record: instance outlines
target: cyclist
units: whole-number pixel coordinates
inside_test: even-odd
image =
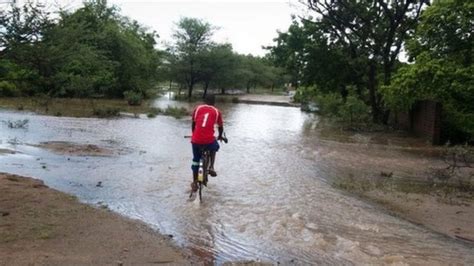
[[[223,120],[221,112],[215,107],[215,96],[209,93],[204,100],[205,104],[199,105],[194,109],[192,117],[192,136],[191,140],[193,153],[192,167],[193,175],[193,182],[191,183],[191,187],[194,192],[198,189],[197,183],[198,177],[199,164],[201,157],[201,153],[202,149],[209,149],[211,157],[209,171],[209,175],[215,177],[217,174],[214,169],[215,156],[217,151],[220,149],[217,140],[223,140],[222,133],[223,135]],[[215,125],[218,124],[218,139],[215,138]],[[204,180],[204,185],[207,185],[207,180]]]

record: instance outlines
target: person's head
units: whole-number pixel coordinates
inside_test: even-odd
[[[205,104],[214,106],[215,104],[215,98],[214,94],[207,94],[205,98],[204,99]]]

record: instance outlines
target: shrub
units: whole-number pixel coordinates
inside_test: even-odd
[[[474,113],[470,112],[464,112],[459,110],[459,106],[454,106],[454,104],[443,104],[442,111],[441,136],[442,142],[459,143],[466,143],[474,144]]]
[[[110,107],[106,107],[104,108],[94,108],[93,112],[93,116],[94,115],[100,118],[116,117],[120,116],[120,109],[118,108]]]
[[[357,96],[352,93],[344,99],[339,93],[326,93],[318,91],[315,87],[305,87],[303,88],[299,88],[295,98],[298,101],[302,103],[302,110],[310,112],[318,112],[322,115],[343,123],[344,126],[350,126],[350,128],[354,129],[358,126],[365,125],[371,123],[371,108],[367,105]]]
[[[147,115],[148,118],[153,118],[157,116],[158,114],[162,113],[162,110],[159,108],[152,107],[151,109],[150,107],[150,111]]]
[[[126,91],[122,94],[124,94],[124,98],[127,100],[128,104],[134,106],[141,105],[143,100],[143,95],[141,92],[131,91]]]
[[[371,118],[370,113],[371,109],[361,100],[356,97],[351,95],[346,98],[346,102],[340,106],[339,111],[339,117],[344,123],[348,123],[352,129],[356,125],[365,124],[369,123]]]
[[[21,92],[20,91],[16,86],[16,85],[10,82],[6,81],[0,81],[0,96],[3,97],[16,97],[20,96]]]
[[[335,93],[329,93],[327,94],[320,94],[315,97],[315,101],[318,106],[319,110],[322,115],[325,115],[331,117],[338,117],[340,114],[340,109],[343,104],[343,100],[341,96],[339,94]]]
[[[458,190],[467,192],[469,191],[474,192],[474,147],[466,144],[464,145],[449,146],[449,142],[445,147],[443,152],[444,162],[447,167],[434,169],[432,173],[434,178],[441,182],[441,184],[445,186],[449,185],[457,188]]]
[[[188,112],[186,108],[180,107],[176,107],[168,106],[163,112],[163,114],[167,115],[172,116],[179,119],[180,118],[184,116],[188,115]]]
[[[315,97],[316,96],[318,92],[316,87],[299,87],[293,97],[293,101],[297,103],[308,103],[314,101]]]

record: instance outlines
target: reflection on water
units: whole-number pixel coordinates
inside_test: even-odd
[[[296,108],[249,105],[222,105],[229,144],[222,144],[216,162],[218,177],[211,178],[209,186],[204,192],[202,204],[187,201],[187,192],[191,178],[190,164],[191,152],[189,140],[182,137],[190,134],[190,119],[177,120],[163,115],[153,119],[138,119],[128,118],[107,120],[90,118],[49,117],[6,111],[0,112],[0,120],[30,119],[28,129],[9,129],[3,125],[0,132],[1,148],[13,149],[20,153],[0,155],[2,171],[41,178],[50,186],[77,196],[83,201],[94,204],[101,202],[119,213],[145,221],[165,234],[172,234],[177,242],[191,252],[217,263],[232,260],[258,260],[287,263],[361,264],[400,263],[431,264],[474,264],[473,248],[387,214],[377,207],[333,189],[326,180],[337,171],[329,159],[335,152],[344,153],[344,148],[352,156],[358,153],[351,147],[321,140],[316,133],[318,118],[302,113]],[[130,152],[111,157],[63,156],[29,145],[52,140],[98,145],[118,150],[124,149]],[[155,104],[159,107],[165,107],[171,102],[161,100]],[[389,155],[401,157],[401,151],[394,150]],[[375,152],[388,148],[374,146]],[[103,187],[95,187],[100,180]]]

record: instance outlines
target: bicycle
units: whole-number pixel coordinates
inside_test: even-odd
[[[201,158],[199,163],[198,176],[197,185],[198,183],[198,193],[200,202],[202,202],[202,190],[203,186],[207,186],[208,177],[209,173],[211,151],[207,148],[201,148]],[[228,139],[226,137],[224,132],[221,142],[222,141],[224,141],[224,143],[228,143]],[[189,196],[190,200],[195,192],[192,189]],[[185,138],[190,138],[190,136],[185,136]]]

